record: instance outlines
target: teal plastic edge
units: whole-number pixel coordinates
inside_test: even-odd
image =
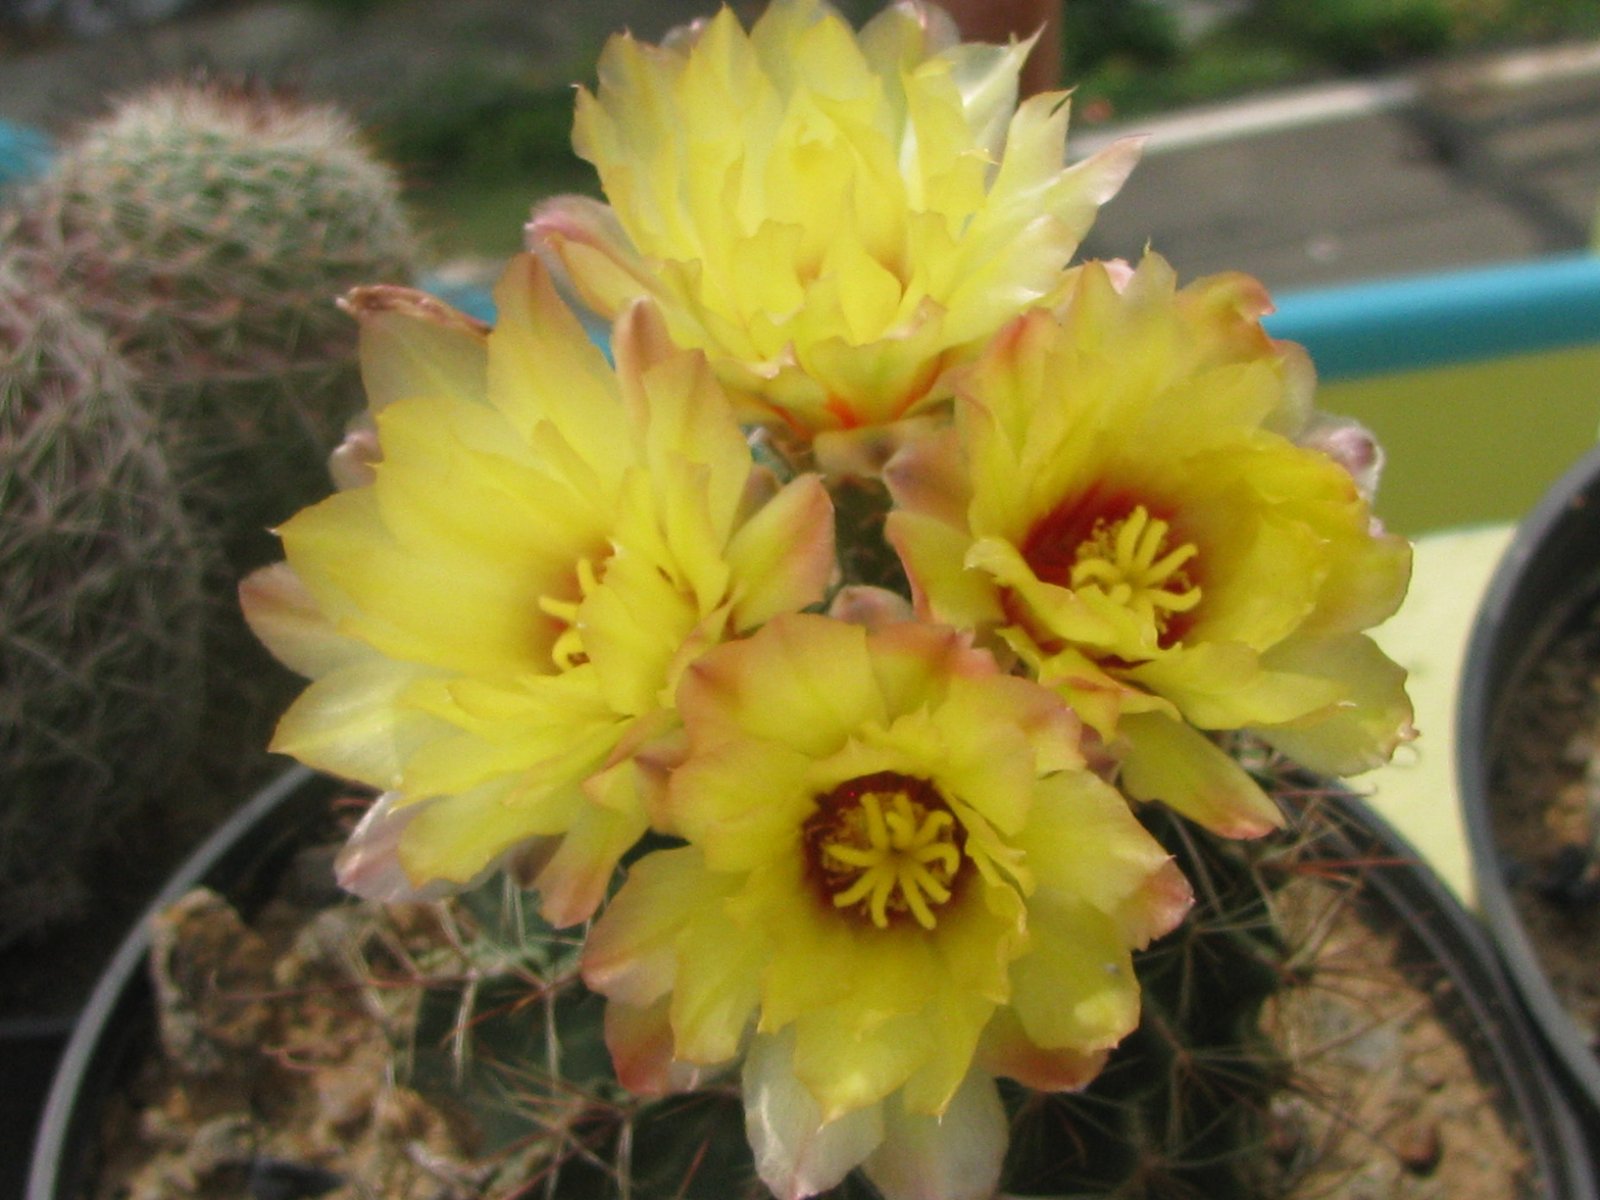
[[[22,125],[0,118],[0,186],[27,183],[44,172],[53,154],[53,143],[47,134],[31,126]]]
[[[419,288],[466,314],[493,326],[497,318],[497,309],[489,288],[474,284],[459,284],[425,275],[418,282]],[[578,319],[592,342],[610,357],[610,324],[598,316],[579,309],[577,313]]]
[[[1600,343],[1600,256],[1573,254],[1500,265],[1287,293],[1275,299],[1277,311],[1265,321],[1272,335],[1304,344],[1324,382],[1463,364]]]
[[[1576,254],[1493,266],[1288,293],[1278,298],[1266,325],[1273,336],[1299,342],[1309,350],[1323,383],[1475,362],[1600,343],[1600,256]],[[425,280],[424,287],[471,314],[492,322],[495,308],[486,290]],[[608,329],[594,321],[588,331],[597,344],[606,346]]]

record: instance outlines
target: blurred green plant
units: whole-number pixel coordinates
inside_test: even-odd
[[[467,253],[503,256],[521,248],[521,229],[533,204],[544,196],[573,192],[598,195],[598,182],[591,167],[572,152],[570,138],[574,99],[571,87],[552,88],[462,64],[428,92],[426,103],[410,108],[375,132],[385,158],[401,165],[414,184],[412,196],[437,253],[445,257]]]
[[[1180,27],[1173,10],[1149,0],[1071,0],[1062,7],[1064,78],[1069,82],[1101,69],[1119,65],[1153,69],[1175,65],[1184,50]]]
[[[1077,110],[1093,119],[1138,115],[1190,104],[1219,100],[1258,90],[1401,67],[1429,57],[1473,53],[1600,34],[1600,7],[1591,0],[1277,0],[1258,0],[1218,14],[1212,22],[1185,26],[1173,5],[1153,0],[1068,0],[1064,8],[1064,79],[1076,87]]]
[[[1364,71],[1429,55],[1449,47],[1456,38],[1457,19],[1448,0],[1330,0],[1310,5],[1298,0],[1267,0],[1257,6],[1257,17],[1266,33],[1303,50],[1311,60],[1326,66],[1347,71]]]

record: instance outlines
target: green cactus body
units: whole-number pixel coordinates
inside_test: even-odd
[[[173,772],[193,744],[201,699],[201,561],[149,416],[134,400],[132,374],[100,331],[82,321],[62,300],[34,290],[25,261],[33,252],[13,242],[0,249],[0,861],[0,946],[73,913],[85,893],[86,856]]]
[[[59,293],[108,336],[134,369],[136,395],[153,419],[191,526],[211,549],[206,581],[206,724],[201,771],[213,793],[240,796],[262,768],[260,750],[293,690],[292,677],[247,633],[235,591],[244,573],[280,556],[271,527],[332,491],[326,460],[363,400],[356,350],[357,324],[337,308],[337,299],[353,285],[410,280],[415,246],[394,172],[368,152],[351,121],[336,109],[213,82],[162,85],[129,100],[64,143],[53,170],[18,200],[15,236],[33,245],[34,286]]]
[[[265,529],[329,492],[325,457],[362,401],[355,351],[356,325],[337,309],[336,298],[355,284],[409,281],[415,248],[393,171],[368,154],[351,122],[337,110],[217,84],[162,86],[125,103],[65,145],[54,171],[35,188],[25,204],[27,229],[49,247],[61,290],[108,333],[141,374],[140,387],[157,417],[187,504],[202,523],[220,530],[235,572],[276,556]]]

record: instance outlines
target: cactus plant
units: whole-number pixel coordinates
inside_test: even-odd
[[[23,201],[25,232],[50,250],[50,270],[60,288],[107,332],[136,367],[189,507],[201,522],[222,530],[234,570],[268,558],[272,545],[262,530],[329,491],[323,462],[360,401],[354,325],[336,309],[336,298],[353,285],[406,279],[415,251],[394,172],[367,152],[351,120],[332,107],[301,103],[249,87],[197,82],[161,85],[125,101],[65,144],[54,168]]]
[[[31,287],[31,249],[13,240],[0,251],[0,562],[0,756],[0,946],[72,913],[85,894],[86,855],[167,778],[194,740],[200,705],[202,562],[148,414],[134,402],[133,375],[100,331],[84,322],[65,302]]]

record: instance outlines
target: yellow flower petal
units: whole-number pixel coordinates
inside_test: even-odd
[[[1281,812],[1236,761],[1191,727],[1156,712],[1125,717],[1119,726],[1130,747],[1122,759],[1121,786],[1137,800],[1159,800],[1190,819],[1225,837],[1248,838],[1261,836],[1284,825]]]
[[[980,1067],[992,1074],[1008,1077],[1035,1091],[1053,1092],[1078,1090],[1090,1083],[1103,1067],[1110,1051],[1081,1051],[1074,1049],[1046,1049],[1034,1043],[1023,1029],[1014,1009],[1004,1008],[996,1011],[985,1030],[983,1043],[977,1057]]]
[[[283,562],[256,569],[239,584],[240,606],[252,633],[268,646],[278,660],[301,675],[313,677],[361,660],[371,653],[359,643],[338,633],[331,619],[323,612],[297,575]]]
[[[922,615],[962,628],[979,629],[992,628],[1005,618],[992,575],[968,567],[964,558],[969,542],[957,526],[902,509],[889,513],[884,533],[909,571],[914,602]]]
[[[1391,612],[1407,586],[1409,549],[1375,525],[1358,480],[1324,450],[1294,441],[1311,418],[1305,354],[1268,337],[1259,321],[1269,306],[1263,289],[1241,275],[1217,276],[1180,289],[1169,266],[1152,254],[1137,266],[1091,263],[1066,274],[1050,309],[1035,309],[1001,330],[959,381],[954,428],[932,444],[910,447],[888,463],[884,478],[897,505],[886,526],[908,574],[919,614],[957,624],[1012,653],[1025,672],[1060,694],[1111,747],[1128,746],[1123,781],[1141,799],[1159,794],[1215,829],[1260,833],[1277,821],[1259,789],[1194,729],[1273,729],[1322,765],[1372,766],[1406,736],[1409,717],[1395,673],[1362,654],[1348,675],[1298,657],[1293,647],[1357,633]]]
[[[563,791],[542,788],[531,794],[521,789],[519,779],[504,776],[452,795],[432,798],[420,805],[416,818],[405,828],[400,847],[400,860],[408,876],[419,886],[436,880],[463,886],[475,880],[502,855],[538,836],[559,834],[570,828],[582,810],[583,796],[575,783]]]
[[[680,973],[675,984],[670,1009],[677,1056],[689,1062],[712,1064],[735,1058],[740,1049],[760,997],[759,975],[763,959],[760,943],[728,936],[723,922],[709,919],[703,914],[681,933],[677,946],[683,960],[694,963],[693,970]]]
[[[727,562],[741,583],[735,591],[731,619],[736,629],[748,631],[783,612],[796,611],[825,589],[835,568],[835,543],[832,504],[820,480],[813,476],[792,481],[740,528],[727,544]]]
[[[1136,1027],[1139,1010],[1139,991],[1128,948],[1119,935],[1116,922],[1076,898],[1055,891],[1037,894],[1030,903],[1031,952],[1019,958],[1011,970],[1014,987],[1012,1006],[1027,1037],[1044,1047],[1064,1047],[1091,1053],[1114,1045]]]
[[[593,915],[621,858],[662,810],[663,776],[676,757],[674,698],[680,675],[705,649],[741,632],[735,624],[821,601],[831,562],[831,510],[815,478],[797,479],[775,497],[764,485],[726,399],[700,355],[676,349],[658,313],[632,307],[613,331],[618,363],[612,368],[561,301],[537,258],[515,258],[496,291],[500,321],[491,333],[412,292],[355,296],[378,411],[369,418],[379,444],[352,487],[295,516],[281,528],[289,568],[247,586],[245,600],[266,640],[316,680],[285,718],[276,745],[324,768],[368,780],[395,793],[390,808],[406,815],[397,850],[413,889],[427,894],[472,880],[523,846],[537,846],[543,914],[561,925]],[[778,538],[802,552],[780,555]]]
[[[817,1100],[824,1120],[835,1120],[880,1101],[902,1084],[931,1053],[933,1040],[922,1023],[903,1016],[882,1021],[868,1036],[852,1023],[839,1022],[828,1010],[807,1013],[795,1021],[794,1070],[797,1078]]]
[[[617,384],[604,356],[554,290],[548,276],[530,255],[514,257],[493,292],[499,320],[489,338],[487,398],[525,439],[539,421],[549,421],[588,464],[600,470],[615,462]]]
[[[392,285],[353,288],[341,301],[341,306],[361,324],[360,358],[361,372],[369,412],[376,413],[397,400],[421,397],[447,397],[470,401],[484,395],[487,362],[486,343],[489,326],[419,291]]]
[[[754,1037],[742,1071],[742,1089],[746,1106],[746,1130],[759,1176],[779,1200],[801,1200],[838,1184],[878,1146],[884,1134],[880,1107],[870,1105],[833,1121],[825,1121],[815,1099],[793,1073],[792,1034]]]
[[[808,754],[824,754],[838,747],[850,731],[869,720],[885,720],[884,705],[863,652],[867,632],[856,626],[783,614],[768,623],[759,642],[746,643],[743,654],[703,658],[688,670],[678,698],[679,707],[700,745],[725,738],[731,729]],[[786,684],[781,702],[765,682],[782,678]]]
[[[1262,726],[1259,731],[1270,744],[1313,771],[1339,775],[1356,774],[1386,764],[1398,745],[1414,737],[1412,704],[1405,690],[1406,671],[1384,655],[1369,636],[1351,634],[1336,637],[1288,641],[1274,649],[1268,660],[1272,665],[1337,683],[1339,700],[1326,709],[1282,726]]]
[[[571,282],[585,304],[595,311],[621,313],[639,296],[653,294],[655,285],[647,266],[628,244],[627,236],[610,207],[586,196],[561,196],[544,202],[537,208],[531,229],[537,227],[536,249],[551,261],[551,267]],[[584,102],[580,95],[580,112]]]
[[[1098,206],[1116,192],[1136,156],[1136,145],[1120,144],[1068,169],[1064,161],[1066,111],[1060,95],[1016,104],[1018,75],[1029,45],[961,46],[946,17],[889,8],[856,34],[833,8],[813,0],[775,0],[746,33],[727,9],[689,36],[659,48],[618,36],[601,53],[597,91],[579,91],[573,145],[598,169],[611,211],[576,200],[560,200],[536,211],[529,237],[562,262],[587,300],[612,317],[633,297],[654,295],[675,340],[705,351],[719,375],[755,418],[783,420],[804,434],[885,423],[948,396],[945,374],[1013,315],[1052,291]]]
[[[1159,844],[1138,835],[1138,822],[1119,793],[1088,773],[1064,773],[1050,778],[1026,832],[1018,839],[1041,886],[1069,893],[1120,923],[1122,938],[1139,949],[1177,926],[1192,904],[1192,892]]]
[[[607,908],[605,918],[592,929],[584,942],[582,973],[587,986],[623,1004],[635,1007],[647,1006],[668,995],[678,975],[675,942],[700,907],[706,903],[708,889],[718,889],[719,881],[706,875],[698,851],[688,846],[649,853],[630,867],[627,882]]]
[[[975,1071],[959,1087],[946,1111],[938,1117],[913,1113],[892,1102],[885,1105],[884,1141],[864,1163],[864,1172],[886,1200],[987,1200],[996,1194],[1009,1137],[1008,1118],[992,1077]]]
[[[540,912],[557,928],[580,923],[597,910],[612,885],[615,866],[648,830],[648,820],[638,797],[640,787],[633,777],[637,767],[632,761],[624,760],[584,780],[583,790],[590,803],[580,808],[533,881],[540,895]]]
[[[385,789],[396,787],[403,777],[404,765],[413,752],[439,734],[439,723],[403,702],[406,694],[424,672],[374,656],[329,671],[304,690],[279,721],[270,748],[323,771]]]
[[[750,1028],[758,1067],[746,1069],[746,1112],[759,1156],[770,1152],[780,1182],[817,1133],[889,1104],[913,1119],[958,1111],[993,1014],[1014,1006],[1032,1050],[1002,1045],[1030,1073],[1088,1069],[1132,1026],[1139,1004],[1129,951],[1170,928],[1186,908],[1188,892],[1167,854],[1131,816],[1121,797],[1086,771],[1077,722],[1058,695],[1001,671],[994,659],[949,628],[904,621],[869,629],[818,616],[787,613],[747,638],[711,648],[686,674],[678,692],[688,751],[670,780],[667,825],[688,847],[646,855],[594,927],[585,973],[592,986],[630,1006],[652,1003],[670,986],[675,1059],[698,1064],[726,1056]],[[764,1108],[780,1093],[796,1106],[772,1130]]]

